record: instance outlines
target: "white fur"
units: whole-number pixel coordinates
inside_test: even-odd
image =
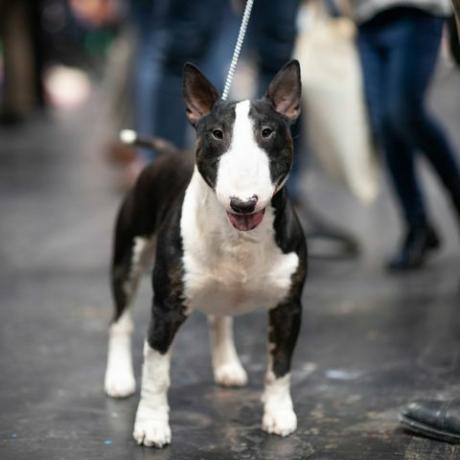
[[[239,359],[235,348],[233,334],[233,319],[230,317],[218,317],[210,316],[209,319],[212,359],[215,383],[225,386],[244,386],[247,382],[247,376],[246,372],[242,366]]]
[[[218,200],[230,211],[230,198],[235,197],[241,200],[246,201],[256,194],[259,199],[255,210],[260,210],[267,206],[273,196],[275,188],[271,178],[269,159],[266,153],[256,142],[253,130],[253,123],[249,116],[250,106],[250,101],[246,100],[235,105],[235,118],[231,144],[227,152],[222,155],[219,160],[216,182],[216,193]]]
[[[132,259],[132,266],[134,271],[140,270],[141,266],[141,261],[143,252],[149,240],[145,238],[139,237],[135,237],[134,239],[134,243]]]
[[[182,208],[181,227],[184,252],[184,288],[185,304],[192,309],[197,309],[216,316],[235,315],[249,312],[259,307],[274,308],[287,296],[291,285],[291,278],[298,265],[298,257],[296,253],[283,254],[275,242],[273,226],[274,214],[272,208],[268,205],[262,223],[252,231],[240,232],[231,225],[223,207],[196,169],[187,189]]]
[[[262,429],[267,432],[285,437],[295,431],[297,427],[297,418],[293,409],[293,405],[290,393],[290,373],[280,378],[276,378],[270,369],[267,374],[264,393],[262,399],[264,406],[264,412],[262,422]]]
[[[142,384],[141,397],[137,411],[136,416],[133,435],[138,444],[142,444],[148,446],[163,447],[171,442],[171,432],[169,424],[169,408],[167,398],[167,393],[170,383],[169,373],[170,363],[170,353],[162,354],[151,348],[146,341],[144,348],[144,359],[142,375]]]
[[[136,290],[139,279],[143,272],[152,265],[153,255],[154,241],[155,240],[141,237],[135,237],[134,241],[131,264],[130,274],[124,285],[124,289],[128,299],[128,304],[125,308],[129,308]]]
[[[129,311],[125,311],[118,321],[111,325],[109,333],[108,355],[105,379],[105,390],[108,395],[115,398],[121,398],[126,397],[134,393],[135,389],[135,379],[133,369],[131,353],[131,337],[133,329],[133,324],[130,316]]]

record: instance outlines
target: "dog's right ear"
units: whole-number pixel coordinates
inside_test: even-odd
[[[214,105],[219,98],[219,94],[212,84],[208,80],[195,66],[190,63],[185,63],[183,71],[183,94],[186,106],[186,114],[191,124],[195,126],[200,119],[211,111]]]

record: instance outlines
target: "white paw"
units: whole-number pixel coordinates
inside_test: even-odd
[[[215,368],[214,373],[215,382],[220,385],[225,386],[232,387],[237,387],[246,385],[248,378],[246,372],[240,363],[236,361],[237,362],[233,362],[222,364]]]
[[[159,448],[161,448],[171,443],[171,430],[168,421],[162,417],[159,419],[150,418],[148,419],[142,416],[137,415],[134,427],[133,437],[139,445],[143,445],[149,447],[153,446]]]
[[[292,409],[285,409],[271,410],[267,407],[264,412],[262,423],[262,429],[268,433],[272,434],[276,434],[284,437],[292,433],[296,430],[297,426],[297,419],[296,415]]]
[[[134,394],[136,385],[134,376],[131,371],[123,370],[125,371],[115,370],[109,368],[106,373],[105,380],[105,390],[106,394],[114,398],[124,398]]]

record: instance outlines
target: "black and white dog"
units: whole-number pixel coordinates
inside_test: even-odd
[[[134,437],[139,444],[161,447],[171,442],[167,400],[171,347],[176,332],[194,309],[208,314],[212,347],[212,359],[215,382],[225,386],[242,386],[248,381],[234,347],[231,316],[245,313],[260,307],[267,308],[269,318],[268,367],[263,398],[264,410],[262,429],[285,437],[296,429],[297,421],[290,394],[290,365],[301,322],[301,297],[306,271],[306,245],[302,229],[284,188],[293,159],[293,144],[289,125],[298,117],[301,89],[299,63],[292,60],[279,71],[262,99],[238,102],[223,102],[209,81],[191,64],[184,66],[183,90],[188,118],[197,131],[195,157],[181,153],[166,153],[144,170],[122,205],[116,224],[112,272],[112,284],[116,313],[110,329],[105,389],[111,397],[126,397],[135,391],[130,344],[133,327],[129,311],[141,272],[156,239],[152,315],[145,344],[141,394],[134,426]]]

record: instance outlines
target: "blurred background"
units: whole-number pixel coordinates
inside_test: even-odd
[[[296,358],[293,395],[301,415],[301,429],[283,445],[267,442],[258,434],[257,398],[260,382],[236,396],[212,388],[204,318],[192,318],[178,341],[171,401],[186,422],[173,419],[173,431],[184,435],[169,458],[226,458],[306,458],[304,454],[356,459],[403,458],[406,452],[416,452],[422,458],[447,458],[447,448],[418,442],[398,431],[397,414],[400,406],[419,394],[452,396],[459,384],[460,180],[460,87],[458,35],[449,2],[412,2],[256,0],[248,33],[231,90],[231,100],[263,95],[274,73],[292,56],[300,60],[303,76],[303,117],[293,128],[297,155],[288,188],[304,226],[311,251],[310,277],[305,294],[305,324]],[[221,92],[236,40],[244,2],[236,0],[0,0],[0,372],[0,453],[3,459],[24,458],[33,451],[40,458],[137,458],[130,431],[136,401],[114,402],[103,399],[103,381],[107,326],[112,312],[108,278],[113,220],[122,198],[145,165],[155,160],[155,152],[119,142],[119,130],[130,127],[142,135],[165,138],[184,150],[193,147],[193,133],[186,123],[181,96],[181,69],[186,60],[198,65]],[[260,313],[237,321],[237,339],[244,351],[242,360],[257,381],[261,379],[264,332]],[[235,420],[243,417],[248,425],[222,433],[211,423],[216,411]],[[142,288],[135,315],[139,325],[147,322],[151,292],[147,281]],[[140,327],[135,336],[135,359],[138,376],[144,330]],[[251,401],[236,414],[240,396]]]

